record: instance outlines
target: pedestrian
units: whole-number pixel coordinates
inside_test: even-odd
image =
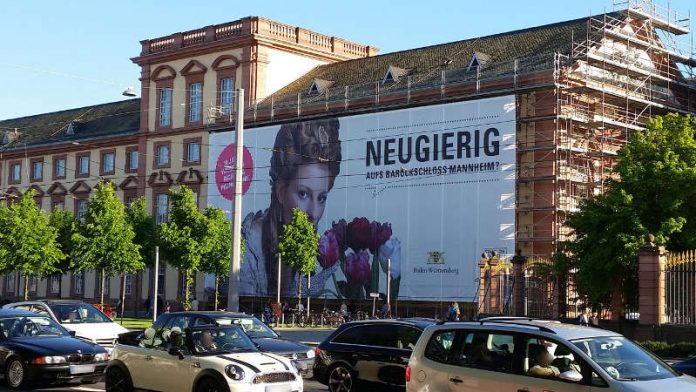
[[[156,304],[157,302],[157,310],[158,314],[161,314],[164,310],[164,300],[163,300],[161,295],[157,295]]]
[[[146,317],[150,317],[151,315],[152,308],[151,305],[152,305],[152,301],[151,296],[148,296],[144,304],[144,306],[146,310]]]
[[[199,306],[200,304],[196,297],[193,297],[193,299],[191,303],[191,310],[196,311],[200,310],[199,309]]]
[[[452,301],[449,308],[447,318],[448,321],[459,321],[460,319],[460,312],[458,304],[458,302],[454,301]]]
[[[171,304],[168,302],[166,302],[163,312],[166,313],[170,313],[171,311]]]
[[[589,319],[587,307],[582,310],[582,312],[578,319],[578,323],[583,326],[589,326]]]
[[[599,328],[599,315],[597,311],[595,310],[593,310],[591,315],[589,319],[589,325],[593,327]]]
[[[381,312],[381,318],[384,319],[391,318],[391,312],[390,305],[386,300],[382,307]]]

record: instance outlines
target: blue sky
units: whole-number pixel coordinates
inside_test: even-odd
[[[0,120],[123,99],[121,93],[128,85],[138,86],[139,69],[129,60],[140,53],[140,40],[225,22],[251,15],[263,16],[282,22],[378,47],[382,53],[475,37],[582,17],[612,10],[613,0],[557,0],[523,1],[505,0],[478,2],[460,0],[416,1],[406,0],[398,2],[353,0],[347,2],[317,1],[258,1],[176,0],[162,1],[124,0],[105,2],[78,0],[24,0],[0,2],[0,35],[3,39],[0,61]],[[685,13],[693,2],[689,0],[672,0],[671,7]],[[667,7],[667,0],[655,3]]]

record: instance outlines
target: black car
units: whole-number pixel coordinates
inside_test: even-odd
[[[105,349],[96,344],[73,337],[67,330],[45,315],[40,315],[26,310],[2,309],[0,313],[0,369],[4,369],[4,378],[7,385],[12,388],[22,388],[30,384],[95,383],[100,380],[106,367],[109,356]]]
[[[370,320],[351,322],[342,325],[317,347],[313,372],[315,377],[319,382],[328,386],[331,392],[347,392],[359,390],[375,390],[382,389],[405,390],[405,370],[413,348],[424,329],[437,321],[432,319],[396,319],[394,320]]]
[[[159,316],[154,324],[153,329],[165,325],[169,328],[177,326],[183,331],[190,326],[194,326],[214,324],[222,325],[239,324],[256,345],[260,351],[277,354],[292,360],[299,366],[298,371],[303,378],[311,378],[315,351],[309,346],[283,338],[272,329],[255,317],[244,313],[204,311],[187,311],[183,312],[166,313]]]
[[[680,372],[691,376],[696,377],[696,356],[690,358],[680,362],[672,365],[672,368]]]

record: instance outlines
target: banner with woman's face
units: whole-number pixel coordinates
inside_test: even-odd
[[[456,298],[466,301],[474,301],[478,293],[479,262],[482,251],[497,251],[500,257],[512,256],[515,236],[516,128],[515,96],[506,96],[486,99],[292,123],[248,129],[244,133],[242,230],[247,246],[242,265],[241,296],[274,296],[279,287],[283,295],[295,295],[301,277],[281,263],[279,275],[276,247],[284,224],[289,221],[294,207],[306,212],[320,235],[316,268],[308,291],[306,281],[302,285],[310,295],[331,298],[369,298],[370,293],[387,293],[388,287],[393,298],[434,300]],[[229,211],[231,207],[236,163],[234,130],[210,134],[209,177],[208,204]]]

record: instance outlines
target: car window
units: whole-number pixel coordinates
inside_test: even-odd
[[[464,338],[464,344],[461,345],[461,351],[453,359],[455,364],[466,367],[471,367],[489,370],[508,372],[512,371],[513,365],[514,339],[514,335],[509,333],[504,333],[481,331],[469,331]]]
[[[409,350],[413,350],[420,336],[422,331],[416,328],[409,326],[402,326],[397,326],[397,348],[402,349]]]
[[[348,328],[341,332],[335,337],[331,340],[335,343],[350,344],[358,344],[359,339],[361,334],[362,327],[358,326],[354,326],[349,328]]]
[[[431,337],[426,346],[424,354],[425,357],[436,362],[443,363],[449,363],[450,361],[452,350],[454,343],[456,332],[443,330],[444,331],[436,331]]]
[[[19,316],[17,317],[9,317],[0,319],[0,328],[4,336],[8,338],[19,338],[47,336],[55,335],[64,336],[68,336],[67,331],[50,318],[41,316],[32,317]]]
[[[31,311],[38,314],[45,315],[49,315],[49,313],[47,309],[44,306],[35,304],[34,306],[33,304]]]
[[[597,365],[601,367],[614,379],[620,381],[642,381],[664,379],[677,377],[679,375],[662,361],[631,341],[623,337],[609,336],[575,340],[571,342],[591,358]]]
[[[169,329],[178,328],[181,332],[188,328],[194,316],[182,315],[177,315],[172,317],[166,324],[165,327]]]
[[[51,309],[60,323],[65,324],[101,323],[109,323],[114,322],[103,313],[90,304],[80,303],[60,303],[49,305]]]
[[[31,310],[31,305],[17,305],[13,307],[15,308],[14,309],[24,310],[29,311]]]
[[[216,323],[220,325],[227,325],[236,324],[240,325],[247,335],[253,338],[277,338],[278,334],[260,320],[254,317],[221,317],[216,319]]]
[[[214,323],[210,320],[206,318],[202,317],[196,317],[193,321],[192,326],[196,326],[209,325]]]
[[[590,383],[594,386],[606,386],[605,381],[576,353],[564,344],[536,336],[526,336],[523,340],[524,353],[523,356],[523,366],[522,371],[527,376],[561,380],[559,377],[562,373],[572,372],[576,372],[583,378],[577,383],[586,384]]]
[[[358,344],[369,346],[387,347],[396,348],[397,347],[397,326],[393,325],[373,324],[375,325],[369,325],[362,327],[359,339]]]

